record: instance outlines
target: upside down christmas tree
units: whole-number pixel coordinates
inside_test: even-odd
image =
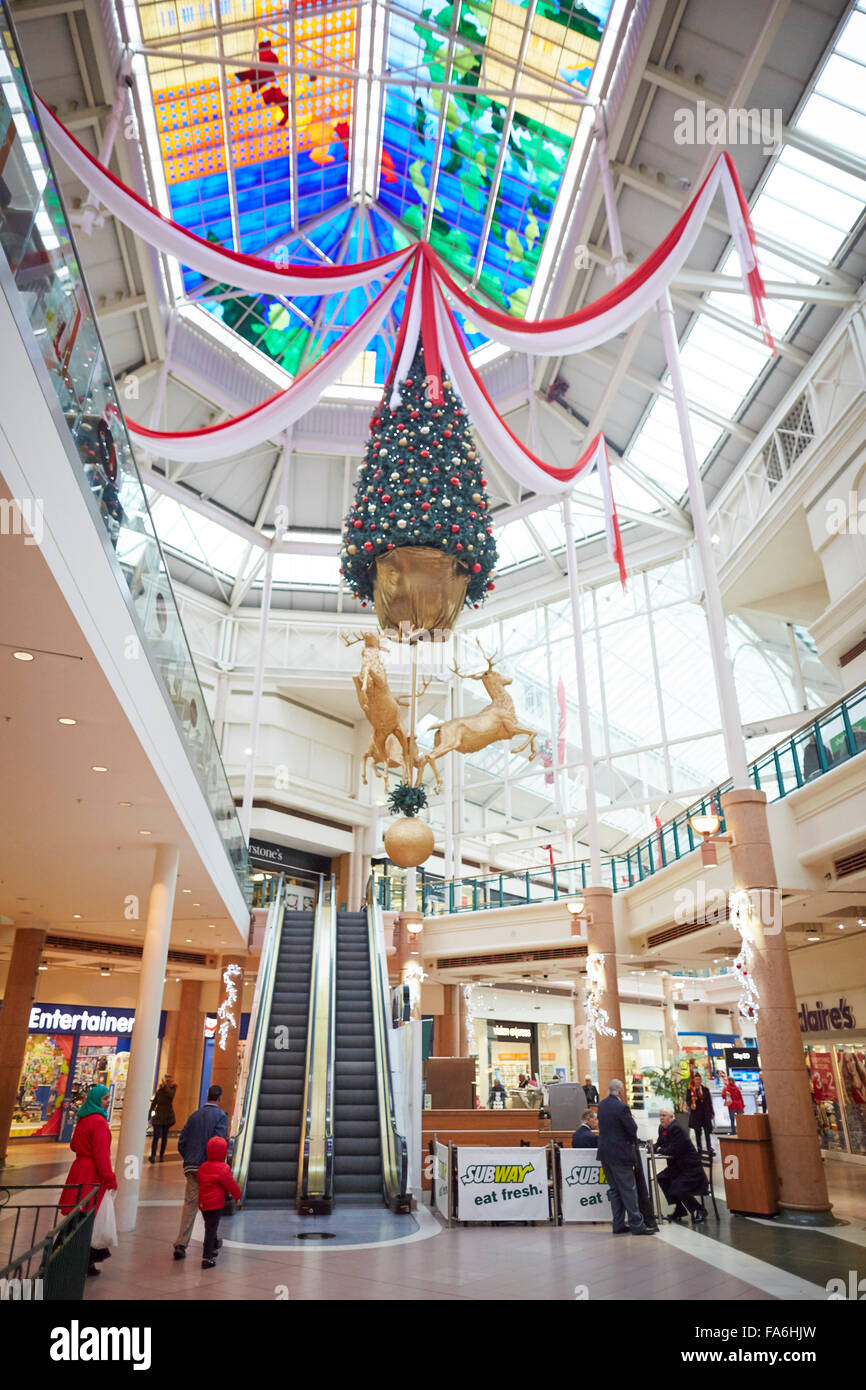
[[[351,592],[364,604],[374,602],[383,627],[389,625],[376,593],[378,563],[399,550],[408,552],[400,556],[404,588],[431,578],[429,571],[419,573],[431,550],[452,559],[451,571],[466,582],[464,603],[478,607],[493,584],[491,576],[497,558],[482,467],[471,433],[469,418],[445,377],[442,382],[443,404],[433,404],[428,396],[423,346],[419,343],[408,378],[400,384],[400,403],[392,409],[386,395],[370,423],[371,436],[359,471],[354,502],[343,526],[341,571]]]

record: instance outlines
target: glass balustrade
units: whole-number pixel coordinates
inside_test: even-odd
[[[241,888],[249,898],[247,852],[235,806],[137,468],[114,383],[65,213],[34,110],[33,100],[5,10],[0,9],[0,271],[22,334],[29,334],[43,368],[42,381],[60,427],[66,430],[80,484],[90,499],[95,525],[104,528],[117,578],[129,591],[143,651],[161,677],[173,707],[179,729]]]

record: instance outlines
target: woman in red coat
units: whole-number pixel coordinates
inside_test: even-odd
[[[68,1214],[94,1185],[98,1185],[99,1191],[92,1195],[85,1209],[98,1208],[106,1191],[117,1189],[117,1180],[111,1165],[110,1152],[111,1138],[110,1129],[105,1113],[109,1100],[109,1088],[103,1085],[90,1087],[85,1101],[78,1113],[70,1145],[75,1157],[58,1204],[63,1214]],[[88,1275],[99,1275],[95,1262],[109,1257],[110,1251],[91,1248]]]

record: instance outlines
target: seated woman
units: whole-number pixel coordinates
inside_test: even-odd
[[[688,1211],[696,1225],[707,1218],[695,1199],[697,1195],[704,1195],[709,1190],[700,1156],[684,1132],[675,1121],[673,1111],[669,1108],[661,1108],[658,1138],[654,1146],[654,1152],[667,1158],[667,1167],[659,1173],[658,1182],[668,1201],[675,1204],[673,1212],[669,1215],[668,1220],[679,1221]]]

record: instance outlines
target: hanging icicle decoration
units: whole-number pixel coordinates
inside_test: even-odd
[[[616,1029],[610,1026],[608,1013],[600,1004],[603,980],[604,958],[601,953],[587,955],[587,985],[584,1003],[585,1010],[590,1027],[600,1036],[616,1037]]]
[[[225,1050],[228,1032],[230,1028],[237,1028],[237,1022],[232,1011],[232,1007],[236,1002],[238,995],[237,989],[234,983],[234,978],[242,973],[242,967],[236,963],[230,963],[223,974],[223,981],[226,987],[226,996],[217,1011],[217,1016],[220,1020],[218,1031],[218,1042],[221,1050]]]
[[[466,1038],[467,1056],[471,1056],[474,1043],[474,1027],[473,1000],[474,986],[470,983],[462,986]]]
[[[729,896],[729,910],[730,922],[741,938],[740,950],[734,962],[734,968],[739,980],[740,992],[738,1010],[740,1019],[753,1025],[757,1025],[760,1003],[760,998],[753,972],[754,951],[749,929],[753,907],[750,893],[745,890],[735,890]]]

